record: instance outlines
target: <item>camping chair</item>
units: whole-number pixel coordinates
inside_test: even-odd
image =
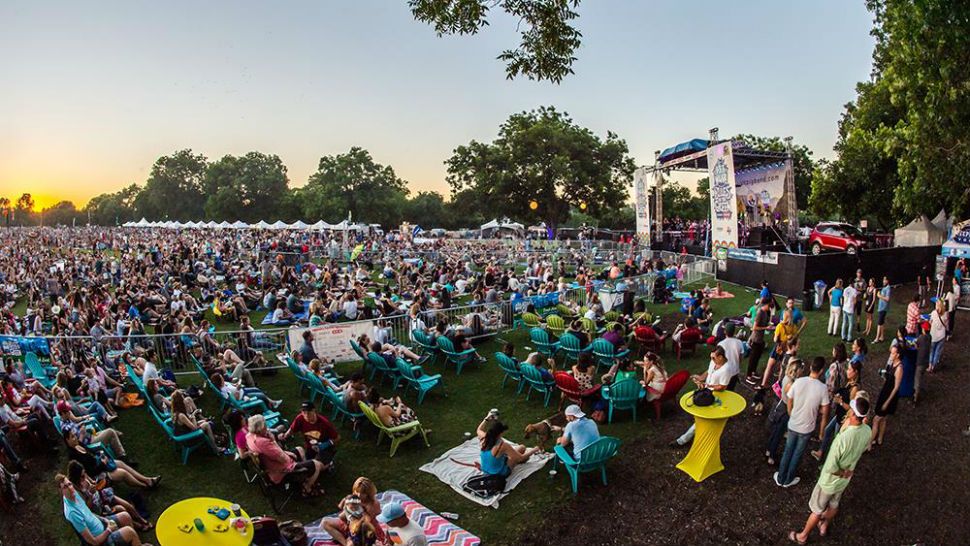
[[[413,365],[398,356],[395,361],[398,372],[397,377],[405,382],[405,390],[409,387],[414,388],[418,394],[417,400],[419,405],[422,404],[425,396],[428,392],[441,383],[441,374],[429,375],[424,375],[422,366]]]
[[[203,445],[209,445],[208,439],[203,431],[199,429],[193,431],[185,434],[176,434],[174,430],[174,426],[170,418],[168,419],[163,418],[153,406],[149,405],[150,412],[155,420],[165,433],[169,440],[174,443],[176,451],[180,453],[180,457],[183,465],[187,464],[188,456],[199,447]],[[215,446],[210,445],[210,446],[215,451]]]
[[[602,338],[598,338],[593,341],[591,348],[598,365],[609,368],[613,366],[617,360],[626,357],[629,353],[629,349],[625,349],[617,353],[615,346],[607,340]]]
[[[274,513],[279,514],[292,498],[300,490],[301,482],[291,479],[285,479],[279,483],[275,483],[270,479],[257,454],[250,451],[240,457],[240,462],[246,476],[253,476],[260,490],[270,503]],[[309,469],[298,472],[309,477]]]
[[[575,377],[568,373],[563,371],[558,371],[553,374],[557,388],[562,392],[559,407],[560,411],[566,399],[582,407],[585,400],[597,394],[602,385],[597,384],[585,391],[581,390],[578,382]]]
[[[565,321],[562,317],[556,314],[551,314],[546,317],[547,330],[558,337],[561,336],[566,329]]]
[[[578,460],[573,456],[572,451],[561,445],[555,445],[554,451],[557,456],[555,466],[559,461],[563,463],[570,477],[573,494],[578,494],[578,474],[600,470],[603,484],[607,486],[606,467],[606,462],[617,454],[621,441],[613,437],[603,436],[583,449]]]
[[[507,380],[511,379],[519,384],[516,393],[520,395],[525,384],[522,374],[516,361],[512,358],[501,352],[496,352],[495,355],[497,361],[501,369],[504,373],[502,384],[502,388],[505,387]]]
[[[591,350],[591,345],[584,348],[581,345],[581,339],[571,334],[567,333],[559,338],[560,349],[564,354],[564,361],[567,366],[570,360],[578,361],[580,354]]]
[[[612,423],[614,409],[619,410],[632,410],[633,416],[633,421],[636,422],[637,405],[640,399],[645,397],[646,393],[638,380],[634,379],[625,379],[608,386],[604,386],[602,390],[602,398],[609,402],[608,417],[608,422]]]
[[[476,362],[475,349],[471,348],[457,353],[451,340],[445,336],[439,335],[436,340],[440,352],[445,355],[446,363],[450,362],[456,366],[456,375],[460,375],[463,367],[467,364]]]
[[[530,329],[530,341],[535,345],[538,352],[548,358],[555,358],[556,353],[559,351],[559,343],[551,341],[549,334],[543,329],[538,327]]]
[[[651,401],[654,409],[656,419],[660,419],[663,402],[675,398],[683,387],[687,382],[690,376],[688,370],[681,370],[668,377],[664,390],[660,397]]]
[[[377,445],[379,446],[384,435],[390,439],[391,444],[389,458],[394,456],[400,444],[416,436],[420,435],[423,439],[427,447],[430,447],[425,431],[420,422],[416,420],[400,425],[393,427],[388,427],[383,424],[378,416],[372,408],[366,403],[362,401],[358,403],[364,416],[378,429]]]
[[[534,390],[535,391],[543,394],[544,398],[544,406],[548,406],[552,394],[556,386],[555,380],[548,380],[543,378],[539,369],[532,365],[527,363],[521,363],[519,367],[523,378],[529,387],[526,399],[528,400]]]

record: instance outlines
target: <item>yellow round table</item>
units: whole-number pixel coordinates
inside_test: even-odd
[[[206,497],[196,497],[182,500],[168,507],[157,519],[155,531],[159,546],[248,546],[253,542],[253,524],[248,521],[245,534],[240,533],[231,525],[235,517],[231,513],[225,521],[208,512],[209,508],[224,508],[229,510],[233,503],[219,499]],[[204,523],[204,528],[201,532],[193,525],[196,517]],[[214,530],[218,524],[225,524],[229,529],[221,533]],[[190,526],[192,530],[187,533],[178,528],[184,525]],[[241,516],[249,520],[248,514],[242,509]]]
[[[731,391],[713,392],[717,402],[710,406],[700,407],[689,404],[694,391],[684,394],[680,400],[681,407],[695,418],[695,434],[690,451],[677,467],[699,482],[724,469],[720,456],[720,439],[727,420],[743,411],[746,405],[745,398]]]

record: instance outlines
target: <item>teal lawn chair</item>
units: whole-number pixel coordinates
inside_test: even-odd
[[[529,386],[526,397],[527,401],[533,391],[541,393],[544,398],[544,406],[548,406],[553,392],[557,390],[554,378],[550,379],[545,379],[538,368],[528,363],[521,363],[519,367],[521,371],[523,379]]]
[[[170,418],[163,418],[153,406],[149,405],[149,409],[153,417],[157,423],[163,430],[170,441],[174,442],[176,450],[180,453],[181,461],[183,465],[187,464],[188,457],[194,451],[203,445],[207,445],[215,452],[215,446],[210,445],[204,432],[200,429],[184,434],[176,434],[174,430],[172,422]]]
[[[391,368],[381,354],[374,352],[368,352],[366,360],[368,365],[371,369],[369,380],[373,381],[377,372],[381,374],[381,383],[382,385],[385,379],[390,379],[396,390],[401,380],[396,368]]]
[[[609,322],[613,322],[617,321],[620,317],[620,313],[616,311],[611,311],[605,312],[603,317],[605,321]]]
[[[580,354],[589,351],[591,347],[582,347],[580,338],[566,332],[559,340],[560,349],[564,354],[564,359],[567,366],[570,361],[578,361]]]
[[[382,423],[380,419],[371,407],[362,400],[359,404],[362,414],[379,430],[378,434],[377,445],[380,445],[382,438],[386,436],[391,440],[390,452],[390,457],[394,456],[400,444],[414,437],[419,436],[423,439],[426,447],[431,447],[425,432],[420,422],[416,420],[393,427],[388,427]]]
[[[286,355],[281,355],[280,357],[284,362],[296,378],[300,387],[300,394],[305,390],[310,391],[312,397],[312,390],[310,387],[310,381],[308,376],[290,356]]]
[[[428,392],[441,383],[441,374],[425,375],[421,366],[411,364],[398,356],[395,361],[398,373],[397,377],[405,383],[405,391],[409,387],[415,389],[418,394],[417,400],[419,405],[422,404],[425,396]]]
[[[328,388],[325,391],[325,399],[332,405],[331,421],[338,421],[342,422],[349,419],[352,424],[355,438],[359,438],[360,431],[359,422],[364,416],[363,412],[356,411],[352,411],[344,402],[341,394],[340,394]]]
[[[600,470],[603,485],[607,485],[606,468],[606,463],[617,454],[621,441],[614,437],[603,436],[583,449],[577,461],[570,449],[560,445],[555,446],[554,451],[557,457],[555,465],[560,461],[563,463],[570,477],[573,494],[578,494],[578,474]]]
[[[318,396],[323,400],[327,400],[326,395],[331,389],[324,383],[322,379],[314,374],[310,373],[305,375],[311,404],[312,403],[316,403]]]
[[[437,344],[432,340],[426,332],[419,330],[411,330],[411,336],[416,345],[418,346],[421,356],[429,358],[432,364],[436,361],[439,351]]]
[[[354,340],[350,338],[349,343],[353,350],[361,360],[366,361],[367,360],[366,355],[362,347]]]
[[[98,449],[104,450],[109,455],[113,458],[117,458],[109,445],[99,442],[95,442],[87,445],[86,447],[93,450]],[[97,419],[92,416],[90,419],[86,419],[82,426],[87,427],[91,427],[98,431],[104,430],[104,426]],[[61,426],[61,417],[56,413],[52,418],[54,427],[58,434],[63,437],[63,432]]]
[[[612,423],[614,409],[619,410],[631,410],[633,415],[633,421],[636,422],[637,408],[639,400],[645,397],[645,392],[639,381],[635,379],[625,379],[602,388],[601,394],[604,400],[608,401],[609,405],[608,414],[608,422]]]
[[[526,382],[523,379],[522,374],[516,361],[512,358],[501,352],[496,352],[495,355],[497,361],[501,369],[504,373],[502,384],[503,389],[505,386],[507,381],[511,379],[519,384],[516,393],[520,395]]]
[[[42,385],[44,388],[49,389],[56,384],[56,379],[52,378],[50,372],[54,372],[54,370],[43,366],[35,352],[27,352],[24,358],[25,364],[32,378]]]
[[[629,354],[629,349],[617,352],[615,346],[607,340],[602,338],[598,338],[593,341],[591,348],[598,365],[609,368],[613,366],[618,359],[623,358]]]
[[[547,332],[541,328],[532,328],[530,331],[530,341],[535,345],[538,352],[548,358],[555,358],[560,346],[558,342],[553,342]]]
[[[437,344],[440,351],[445,357],[447,362],[454,364],[456,368],[456,375],[460,375],[463,368],[466,364],[473,363],[477,361],[474,348],[468,349],[460,352],[456,352],[452,341],[444,335],[439,335],[436,339]]]

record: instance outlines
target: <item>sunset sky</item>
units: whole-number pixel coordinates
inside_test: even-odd
[[[356,145],[367,148],[378,162],[391,165],[413,190],[447,191],[443,162],[455,147],[472,139],[491,140],[508,114],[548,104],[569,112],[576,121],[603,135],[610,129],[626,139],[638,164],[652,163],[654,150],[705,135],[711,126],[720,126],[722,137],[741,132],[773,136],[791,135],[823,157],[830,155],[842,106],[854,97],[854,84],[869,77],[872,50],[871,19],[861,0],[657,2],[646,0],[585,0],[577,23],[584,36],[574,74],[560,85],[505,79],[504,66],[494,57],[517,43],[514,20],[496,15],[481,36],[438,38],[429,26],[413,20],[405,0],[169,1],[161,2],[107,0],[91,3],[73,1],[3,2],[0,13],[0,197],[32,192],[39,207],[70,198],[80,207],[94,195],[144,181],[156,157],[187,147],[212,159],[255,150],[279,155],[288,167],[291,185],[303,185],[322,155],[339,154]]]

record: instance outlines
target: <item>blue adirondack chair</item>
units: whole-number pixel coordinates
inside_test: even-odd
[[[176,434],[171,419],[163,418],[153,406],[149,405],[148,408],[158,425],[162,428],[169,440],[173,442],[177,451],[179,451],[181,460],[183,465],[187,464],[188,457],[194,451],[203,445],[207,445],[215,452],[215,446],[210,445],[204,432],[200,429],[184,434]]]
[[[280,359],[284,362],[296,378],[300,387],[300,394],[305,390],[311,391],[311,397],[313,392],[310,388],[310,381],[307,376],[307,375],[289,355],[280,355]]]
[[[398,356],[395,361],[398,372],[398,377],[406,383],[406,389],[409,387],[416,390],[418,394],[418,405],[422,404],[425,396],[428,392],[441,383],[441,374],[427,375],[423,375],[423,370],[421,366],[413,365]]]
[[[548,406],[553,392],[557,391],[554,379],[544,379],[539,369],[532,365],[527,363],[521,363],[519,367],[521,371],[524,381],[528,384],[529,388],[527,392],[527,401],[533,391],[541,393],[544,397],[544,405]]]
[[[608,414],[608,420],[611,424],[614,410],[632,410],[634,423],[636,422],[637,406],[640,399],[644,398],[646,393],[638,380],[634,379],[625,379],[602,388],[601,394],[604,400],[608,401],[609,405]]]
[[[397,389],[401,380],[397,369],[390,367],[382,355],[375,352],[369,352],[367,355],[367,365],[371,368],[370,381],[373,381],[376,374],[381,373],[381,383],[382,385],[385,379],[390,379],[394,389]]]
[[[326,400],[332,405],[331,421],[336,421],[338,420],[342,422],[348,419],[351,421],[354,431],[354,437],[359,439],[360,429],[359,424],[364,415],[362,412],[350,410],[348,406],[345,404],[341,395],[331,389],[327,388],[324,395]]]
[[[577,461],[570,449],[560,445],[555,446],[554,450],[557,457],[555,465],[561,461],[570,477],[573,494],[578,494],[578,474],[600,470],[603,485],[607,485],[606,468],[606,462],[616,455],[621,442],[618,438],[603,436],[583,449]]]
[[[615,363],[617,359],[625,357],[629,354],[629,349],[617,352],[614,345],[607,340],[602,338],[598,338],[590,345],[598,366],[612,367]]]
[[[591,346],[582,347],[580,338],[566,332],[559,340],[560,349],[564,354],[564,360],[567,365],[571,361],[578,361],[580,354],[591,350]]]
[[[272,428],[279,424],[282,419],[280,414],[267,408],[262,400],[253,398],[246,400],[239,400],[235,398],[227,396],[219,389],[215,385],[200,363],[192,354],[189,355],[197,370],[204,380],[208,388],[213,391],[220,401],[220,412],[224,411],[228,406],[249,416],[260,412],[265,418],[268,427]]]
[[[456,375],[460,375],[463,368],[466,364],[478,362],[473,348],[458,352],[455,349],[451,340],[445,336],[439,335],[436,339],[437,344],[441,353],[445,356],[447,362],[454,364],[456,368]]]
[[[419,354],[423,357],[429,358],[431,363],[435,362],[440,351],[437,344],[433,341],[426,332],[419,330],[411,330],[411,337],[419,349]]]
[[[27,352],[24,358],[25,365],[32,378],[34,379],[44,387],[49,389],[56,384],[56,380],[51,376],[54,370],[43,366],[36,353],[31,352]]]
[[[495,358],[504,373],[502,384],[503,389],[510,378],[519,384],[515,393],[520,395],[526,383],[523,379],[522,373],[519,369],[518,363],[512,358],[501,352],[495,352]]]
[[[536,347],[538,352],[549,358],[554,358],[560,347],[560,343],[552,341],[548,333],[544,329],[536,327],[530,330],[530,340]]]

